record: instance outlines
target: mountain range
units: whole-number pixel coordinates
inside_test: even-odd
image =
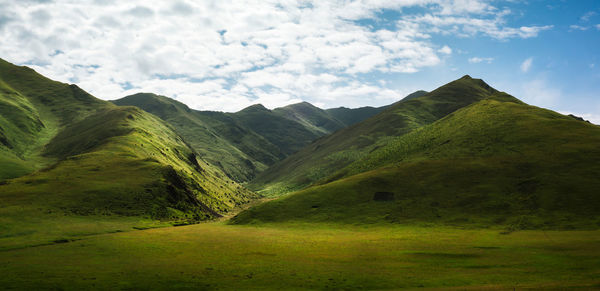
[[[231,223],[244,224],[298,221],[351,224],[388,223],[438,223],[454,225],[505,225],[511,228],[592,228],[600,226],[600,179],[600,127],[573,117],[529,105],[468,75],[430,92],[418,91],[387,106],[379,107],[321,109],[306,102],[269,110],[259,103],[233,113],[194,110],[174,99],[150,93],[140,93],[109,102],[98,99],[76,86],[49,80],[31,69],[0,61],[0,216],[16,220],[52,212],[77,217],[107,216],[142,217],[153,220],[191,223],[223,216],[236,207],[262,197],[283,197],[251,208],[232,218]]]

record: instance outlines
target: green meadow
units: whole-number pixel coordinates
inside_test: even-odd
[[[3,289],[58,290],[107,289],[190,289],[205,290],[291,289],[393,289],[402,288],[431,290],[442,289],[470,290],[557,289],[574,288],[583,290],[600,288],[600,231],[520,231],[507,234],[497,229],[464,229],[426,225],[404,226],[343,226],[323,224],[269,224],[258,227],[230,225],[215,222],[186,226],[160,228],[80,237],[71,241],[59,241],[53,244],[0,251],[0,285]]]

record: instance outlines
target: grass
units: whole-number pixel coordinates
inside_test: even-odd
[[[136,106],[163,119],[175,128],[192,148],[197,152],[201,158],[218,167],[231,178],[238,182],[244,182],[250,180],[259,172],[264,170],[271,164],[283,157],[277,147],[224,112],[206,112],[193,110],[181,103],[167,97],[146,93],[140,93],[113,101],[116,105],[125,106]]]
[[[0,287],[21,289],[211,289],[241,290],[266,289],[304,290],[309,289],[381,289],[420,288],[465,290],[529,288],[548,289],[581,288],[591,289],[600,287],[600,233],[596,231],[523,231],[504,235],[493,229],[472,230],[442,227],[403,226],[399,227],[338,227],[295,224],[290,225],[238,226],[209,223],[196,225],[89,236],[78,240],[42,246],[0,251]]]
[[[456,110],[486,98],[497,92],[481,80],[466,76],[424,95],[420,92],[389,106],[382,112],[363,121],[316,140],[298,152],[275,164],[263,172],[247,185],[253,190],[260,190],[263,195],[279,195],[301,189],[329,176],[352,163],[364,157],[384,144],[391,137],[401,136],[415,129],[434,122]]]
[[[134,107],[119,107],[91,96],[76,86],[52,81],[25,67],[15,66],[0,59],[0,138],[1,168],[0,179],[0,215],[6,229],[18,233],[18,228],[35,229],[32,225],[25,226],[22,221],[36,221],[35,217],[48,217],[44,214],[72,216],[108,217],[112,222],[116,216],[129,217],[136,216],[140,219],[154,219],[159,224],[169,220],[183,223],[219,217],[240,204],[247,202],[257,196],[230,179],[218,169],[200,158],[172,127],[157,117]]]
[[[291,120],[297,122],[318,135],[318,136],[330,134],[347,126],[344,123],[334,117],[327,111],[319,108],[307,102],[302,102],[294,104],[279,108],[275,108],[272,112],[283,117]]]
[[[527,105],[505,94],[498,93],[491,97],[459,110],[433,123],[396,138],[388,138],[375,150],[334,174],[322,180],[316,185],[246,211],[233,220],[238,223],[291,222],[332,222],[344,224],[398,223],[426,222],[449,225],[461,225],[474,227],[501,226],[507,229],[597,229],[600,225],[600,181],[597,177],[600,173],[600,127],[547,110]],[[390,201],[378,201],[375,197],[377,192],[389,193]]]

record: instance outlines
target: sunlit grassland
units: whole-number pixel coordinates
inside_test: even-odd
[[[249,289],[377,289],[400,288],[492,288],[507,289],[529,287],[547,289],[569,287],[600,288],[600,231],[524,231],[502,234],[496,229],[463,229],[443,227],[404,226],[346,227],[322,224],[292,224],[264,225],[260,227],[226,225],[218,222],[187,226],[155,229],[91,236],[72,242],[20,249],[0,251],[0,286],[7,288],[32,289],[87,289],[91,288],[112,289],[177,289],[181,288],[242,290]]]

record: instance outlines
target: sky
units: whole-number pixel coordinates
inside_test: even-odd
[[[533,105],[548,108],[565,114],[572,113],[600,125],[600,0],[547,1],[529,0],[222,0],[187,1],[46,0],[0,0],[0,57],[15,64],[28,66],[51,79],[75,84],[102,100],[116,99],[139,92],[150,92],[174,98],[195,109],[233,112],[257,103],[273,108],[306,100],[322,108],[380,106],[392,103],[417,90],[431,90],[467,74]]]

